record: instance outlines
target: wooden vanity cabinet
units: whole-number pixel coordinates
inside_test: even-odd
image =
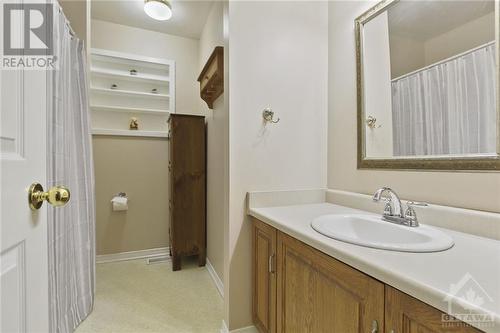
[[[384,284],[330,257],[254,218],[253,230],[253,320],[260,333],[278,332],[283,333],[327,333],[371,332],[376,326],[383,333],[384,309]]]
[[[346,265],[283,233],[278,232],[277,261],[277,332],[286,333],[326,333],[371,332],[374,328],[383,333],[384,313],[384,285],[378,281]]]
[[[274,228],[258,220],[254,219],[252,236],[253,254],[253,306],[252,304],[253,321],[258,330],[263,333],[272,333],[276,332],[276,263],[276,254],[277,232]]]
[[[420,301],[390,286],[386,285],[385,308],[385,318],[387,330],[392,333],[479,333],[482,332],[461,322],[454,322],[447,326],[443,325],[442,317],[444,313],[427,304]]]
[[[253,320],[260,333],[363,333],[368,332],[385,333],[477,333],[482,332],[461,322],[447,328],[442,322],[442,312],[337,260],[258,220],[253,218]]]

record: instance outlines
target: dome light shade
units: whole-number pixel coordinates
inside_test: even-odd
[[[172,12],[170,3],[166,0],[145,0],[144,6],[144,10],[147,15],[156,20],[163,21],[170,19],[172,16]]]

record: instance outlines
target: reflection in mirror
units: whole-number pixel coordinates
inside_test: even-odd
[[[361,59],[360,64],[362,77],[361,88],[364,155],[365,159],[468,157],[497,156],[497,53],[495,19],[495,1],[402,1],[394,2],[362,24],[360,34]]]

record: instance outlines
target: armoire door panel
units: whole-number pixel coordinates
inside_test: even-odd
[[[177,114],[171,114],[169,121],[170,135],[169,149],[170,157],[169,165],[170,185],[170,196],[169,200],[170,214],[170,233],[173,270],[179,270],[181,266],[181,257],[197,255],[200,266],[204,266],[206,258],[206,151],[205,118],[200,116]]]

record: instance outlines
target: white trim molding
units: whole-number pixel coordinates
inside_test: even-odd
[[[224,319],[223,321],[222,319],[222,324],[221,326],[220,333],[229,333],[228,327],[227,326]]]
[[[206,268],[210,275],[219,293],[224,300],[224,286],[222,281],[218,275],[208,257],[206,259]]]
[[[122,261],[137,259],[149,258],[153,258],[161,256],[169,256],[169,247],[160,247],[162,248],[157,248],[142,250],[118,253],[102,255],[96,255],[96,264],[103,263]]]
[[[222,322],[222,326],[220,332],[221,333],[259,333],[256,327],[254,326],[250,326],[230,331],[229,330],[224,320]]]

